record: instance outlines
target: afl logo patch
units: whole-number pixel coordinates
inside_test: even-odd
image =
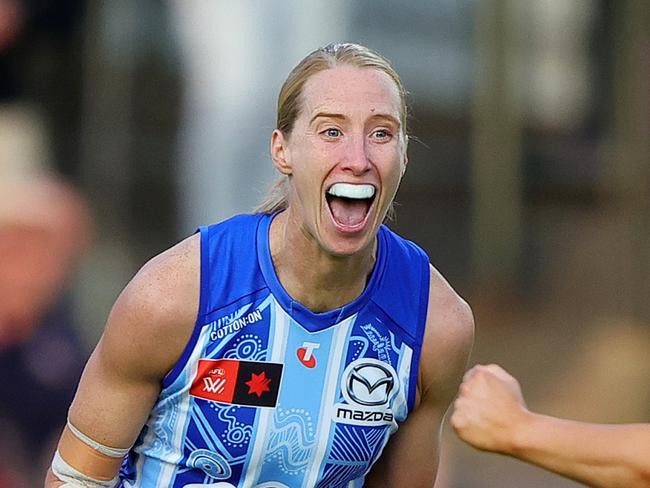
[[[276,407],[284,364],[258,361],[250,361],[227,359],[199,359],[197,372],[190,389],[190,395],[205,400],[237,405],[257,407]]]
[[[378,407],[387,404],[398,389],[398,378],[394,369],[388,364],[373,358],[363,358],[350,363],[344,371],[342,379],[342,392],[345,399],[349,404],[355,404],[367,407]]]

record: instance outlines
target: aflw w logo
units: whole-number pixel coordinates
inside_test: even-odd
[[[219,378],[215,380],[210,377],[204,377],[203,380],[204,385],[202,390],[212,393],[216,393],[218,394],[224,392],[224,386],[226,382],[226,378]]]

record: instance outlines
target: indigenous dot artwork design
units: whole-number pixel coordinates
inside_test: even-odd
[[[412,366],[421,346],[420,324],[426,315],[426,300],[415,291],[423,289],[420,277],[428,271],[428,258],[412,250],[407,252],[405,242],[384,228],[379,235],[381,246],[375,270],[393,267],[390,273],[370,279],[367,290],[354,304],[323,314],[313,314],[290,299],[275,276],[266,238],[270,223],[270,216],[243,216],[237,220],[201,229],[202,255],[219,262],[202,265],[202,309],[188,348],[163,384],[162,392],[137,442],[122,466],[120,487],[139,488],[148,487],[283,488],[298,486],[325,488],[362,487],[365,476],[400,423],[406,419],[418,375]]]
[[[274,426],[268,441],[265,462],[275,462],[280,470],[287,474],[293,475],[304,472],[313,454],[315,448],[314,425],[310,414],[307,410],[299,408],[284,409],[277,407],[274,417]]]

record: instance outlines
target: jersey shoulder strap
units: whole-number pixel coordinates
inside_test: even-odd
[[[429,259],[425,251],[416,244],[401,237],[386,226],[382,225],[379,232],[380,244],[384,246],[385,258],[385,266],[380,285],[373,296],[374,301],[402,330],[416,344],[421,344],[426,318],[428,303],[430,275],[430,268]]]
[[[261,289],[265,286],[260,270],[257,252],[257,230],[261,220],[270,216],[262,214],[243,214],[231,218],[220,223],[200,228],[201,240],[201,285],[199,313],[199,317],[204,317],[213,311]]]

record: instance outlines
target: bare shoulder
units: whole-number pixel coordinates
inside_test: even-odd
[[[200,283],[200,236],[195,234],[155,257],[145,264],[127,285],[114,304],[98,348],[99,352],[104,352],[112,367],[136,370],[162,378],[176,362],[191,335],[198,311]]]
[[[420,380],[421,384],[420,391],[423,396],[430,395],[445,400],[454,394],[466,367],[473,343],[474,337],[474,319],[472,311],[469,305],[451,286],[438,270],[430,266],[429,302],[421,357]]]
[[[473,339],[474,323],[473,313],[469,305],[451,286],[438,270],[430,266],[429,302],[428,308],[426,336],[434,335],[437,339],[458,340],[462,342]]]
[[[141,429],[160,391],[163,379],[178,360],[192,332],[198,309],[200,281],[200,237],[194,235],[155,257],[142,267],[125,288],[116,301],[108,318],[103,335],[88,361],[69,412],[69,419],[77,428],[93,439],[106,445],[125,447],[132,445]]]

